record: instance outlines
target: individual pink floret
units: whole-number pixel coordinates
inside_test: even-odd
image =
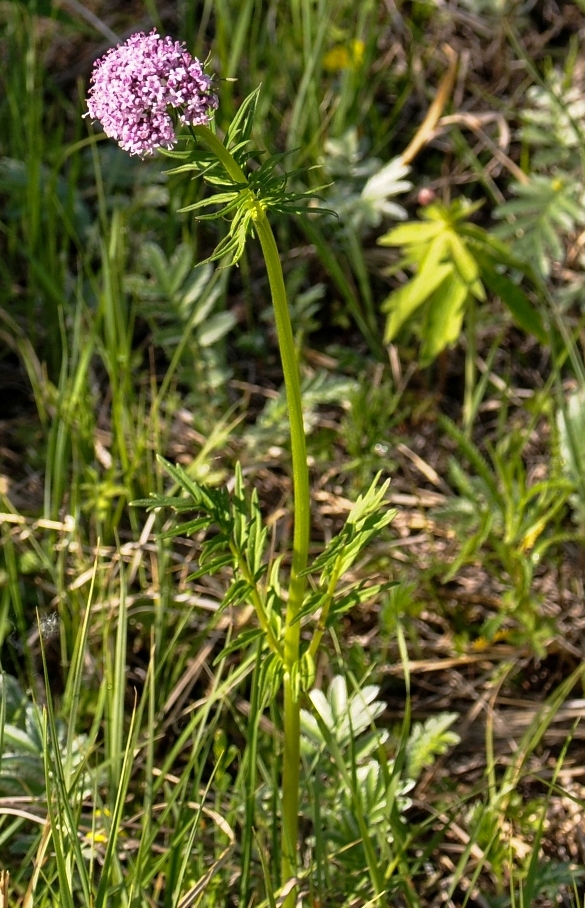
[[[154,29],[150,34],[136,33],[124,43],[112,48],[95,64],[87,103],[89,116],[100,121],[106,135],[117,140],[120,146],[131,154],[150,155],[159,147],[171,148],[176,140],[175,125],[168,111],[169,106],[176,109],[180,123],[195,125],[208,125],[211,115],[218,105],[218,99],[211,89],[211,78],[204,73],[200,62],[187,51],[185,45],[168,37],[162,38]]]

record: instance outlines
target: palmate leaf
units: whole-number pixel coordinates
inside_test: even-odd
[[[421,365],[425,366],[430,364],[443,349],[456,342],[461,332],[465,309],[465,305],[469,296],[469,288],[461,279],[458,273],[453,268],[428,299],[421,332],[423,340],[420,353]]]
[[[382,305],[382,311],[388,311],[389,315],[387,321],[384,339],[386,343],[394,340],[400,330],[406,322],[429,298],[434,291],[453,273],[452,265],[445,263],[441,263],[432,268],[426,268],[410,282],[391,295]]]
[[[384,246],[395,247],[426,244],[440,234],[443,228],[440,222],[435,221],[431,222],[419,221],[421,222],[411,222],[397,226],[377,240],[379,245]]]
[[[385,343],[393,340],[403,325],[453,270],[452,263],[443,262],[446,252],[446,242],[444,236],[438,236],[433,239],[420,263],[418,272],[412,280],[389,296],[382,304],[382,311],[389,313],[385,332]]]
[[[449,208],[437,203],[423,210],[423,222],[401,225],[379,239],[379,245],[405,245],[404,262],[416,272],[411,281],[391,294],[382,305],[382,310],[388,312],[385,341],[393,340],[399,331],[420,307],[424,307],[419,333],[423,339],[422,358],[427,364],[450,343],[454,342],[460,333],[465,303],[470,294],[481,300],[485,297],[478,266],[461,231],[462,222],[479,206],[469,204],[462,200],[456,200]]]
[[[481,279],[480,269],[472,251],[468,248],[466,243],[455,232],[451,232],[448,238],[451,255],[460,281],[467,287],[469,292],[479,301],[484,301],[486,297],[485,291]]]
[[[301,729],[306,742],[314,747],[327,747],[327,736],[331,736],[340,748],[345,749],[352,743],[357,744],[356,739],[366,731],[371,728],[375,720],[386,708],[386,703],[376,699],[381,689],[375,685],[367,685],[349,694],[344,676],[333,677],[326,696],[321,690],[312,690],[309,696],[313,709],[312,713],[301,709]],[[376,732],[375,746],[385,740],[387,732]]]
[[[399,225],[377,241],[380,245],[404,247],[401,261],[390,270],[391,274],[405,268],[415,272],[411,280],[390,294],[382,304],[381,310],[388,313],[385,334],[386,342],[393,340],[411,319],[421,339],[421,361],[424,366],[430,364],[442,350],[456,342],[461,332],[468,302],[473,298],[481,302],[486,298],[486,286],[502,299],[521,328],[532,333],[544,344],[548,338],[541,317],[521,288],[502,272],[502,266],[519,271],[524,276],[535,275],[531,266],[514,255],[504,243],[466,219],[480,206],[456,199],[448,208],[437,203],[421,211],[423,221]],[[565,215],[575,210],[564,206]]]

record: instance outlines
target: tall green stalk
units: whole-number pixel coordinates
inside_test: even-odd
[[[293,554],[284,632],[284,743],[281,810],[282,833],[281,840],[283,884],[296,875],[300,765],[300,703],[298,691],[294,684],[295,667],[299,659],[300,635],[300,623],[297,619],[303,602],[306,581],[302,573],[307,565],[310,530],[310,494],[299,370],[283,274],[276,242],[264,208],[260,201],[251,200],[254,224],[262,249],[266,265],[273,304],[289,414],[292,458],[294,510]],[[229,152],[212,131],[204,126],[194,126],[193,133],[215,154],[234,181],[240,184],[248,182],[245,174]],[[285,908],[291,908],[295,902],[295,895],[293,890],[285,902]]]
[[[477,350],[477,320],[476,303],[474,297],[470,295],[466,320],[466,341],[465,374],[463,414],[463,429],[467,437],[471,438],[476,406],[474,398],[476,375],[476,369],[475,362]]]

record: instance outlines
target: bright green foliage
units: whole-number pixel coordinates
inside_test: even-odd
[[[266,594],[260,595],[260,582],[266,571],[266,566],[263,562],[266,534],[258,504],[258,496],[255,489],[248,503],[245,495],[241,470],[237,467],[234,491],[231,497],[226,490],[206,487],[192,480],[184,470],[159,458],[165,469],[188,496],[163,496],[153,495],[151,499],[133,502],[134,506],[146,506],[151,508],[171,507],[177,514],[196,510],[200,515],[185,523],[181,523],[163,535],[164,539],[193,534],[214,526],[216,532],[204,541],[199,559],[199,567],[189,579],[195,579],[202,575],[212,575],[227,567],[233,569],[232,581],[222,603],[222,608],[251,601],[257,609],[264,630],[274,651],[280,654],[281,648],[278,638],[280,625],[280,608],[274,611],[274,598],[269,602]]]
[[[344,528],[327,546],[308,569],[307,573],[321,572],[321,584],[330,579],[333,570],[341,575],[347,572],[367,544],[391,521],[397,512],[384,506],[384,498],[389,486],[389,480],[379,486],[377,476],[370,488],[359,497],[349,514]]]
[[[260,156],[260,152],[250,148],[250,143],[260,88],[253,91],[242,103],[226,133],[223,144],[245,177],[241,182],[236,181],[213,153],[190,148],[164,152],[166,156],[189,162],[168,170],[169,174],[192,173],[203,178],[214,190],[212,195],[184,207],[179,213],[194,212],[199,220],[215,220],[228,217],[230,224],[229,231],[205,262],[221,259],[225,263],[236,264],[242,256],[248,235],[254,232],[254,223],[258,216],[258,210],[300,214],[306,210],[309,200],[315,197],[315,191],[297,192],[286,191],[287,183],[303,171],[299,170],[282,174],[282,165],[287,156],[286,152],[274,154],[266,159],[255,169],[248,169],[247,164],[250,158]],[[208,207],[213,209],[211,213],[203,213]]]
[[[383,587],[358,582],[338,591],[338,583],[350,569],[368,544],[392,521],[396,512],[385,505],[384,499],[390,482],[379,485],[377,476],[367,492],[359,497],[349,514],[344,527],[307,569],[306,574],[319,573],[319,578],[313,591],[308,596],[301,614],[320,613],[318,628],[309,649],[315,657],[318,644],[326,627],[333,623],[336,617],[354,606],[375,596]]]
[[[448,207],[436,202],[420,211],[422,220],[398,226],[379,238],[378,243],[383,246],[404,247],[403,257],[391,270],[407,269],[415,273],[409,282],[392,293],[382,304],[382,310],[388,313],[385,332],[386,341],[394,340],[402,328],[414,318],[422,341],[420,360],[423,365],[431,363],[441,351],[457,340],[461,332],[466,309],[472,300],[486,301],[486,287],[496,293],[508,307],[517,322],[545,343],[546,335],[539,316],[520,287],[502,272],[502,265],[508,269],[522,267],[520,263],[513,260],[502,243],[498,243],[484,230],[469,222],[470,216],[481,206],[477,203],[472,205],[464,199],[457,199]]]
[[[151,508],[172,507],[178,514],[194,510],[198,516],[167,531],[162,538],[171,538],[181,534],[204,533],[198,568],[188,580],[229,571],[229,585],[217,612],[229,606],[252,605],[259,626],[238,635],[232,643],[224,647],[220,658],[222,662],[236,650],[245,652],[253,645],[252,658],[257,658],[261,678],[259,700],[267,705],[273,701],[282,684],[284,688],[285,748],[300,747],[300,699],[303,692],[312,689],[315,677],[315,661],[323,636],[340,614],[376,595],[382,586],[353,581],[340,588],[340,582],[366,547],[392,519],[395,514],[384,503],[388,482],[378,486],[378,477],[365,494],[359,497],[349,514],[345,525],[313,563],[298,575],[303,579],[318,572],[318,577],[291,620],[284,602],[279,579],[280,558],[266,558],[267,530],[263,522],[255,489],[249,499],[245,493],[241,468],[236,466],[233,492],[205,487],[193,481],[183,469],[161,461],[184,495],[157,496],[133,503]],[[377,769],[371,766],[363,780],[370,802],[381,802],[386,792]],[[368,866],[376,891],[382,890],[362,810],[359,826],[364,842]],[[298,632],[302,621],[310,635],[310,644],[296,647],[295,658],[290,658],[290,628]],[[349,725],[342,731],[347,744],[352,721],[363,731],[363,708],[371,691],[367,690],[364,698],[356,702],[359,713],[350,710]],[[299,708],[299,717],[288,735],[286,705],[291,696]],[[345,702],[338,684],[339,697],[335,701],[338,718]],[[287,780],[283,777],[283,815],[286,806]],[[295,828],[298,821],[298,799],[294,809]],[[301,790],[297,787],[295,793],[297,800]],[[299,753],[295,761],[298,771]]]
[[[352,126],[338,138],[330,138],[325,142],[322,166],[326,177],[332,180],[325,198],[336,217],[328,219],[327,230],[322,229],[318,220],[303,220],[306,235],[316,246],[321,260],[345,302],[347,309],[367,341],[374,356],[383,361],[385,354],[379,338],[375,297],[367,263],[364,254],[363,239],[374,228],[379,226],[383,219],[406,220],[407,211],[393,200],[395,196],[410,189],[413,185],[404,178],[410,170],[398,156],[385,164],[379,158],[367,155],[368,142],[358,139],[358,130]]]
[[[179,514],[195,511],[198,516],[175,526],[164,534],[165,539],[214,529],[203,541],[197,570],[188,579],[212,575],[228,569],[232,575],[220,609],[249,603],[254,607],[260,627],[237,637],[229,651],[246,647],[263,635],[276,661],[272,662],[274,671],[280,672],[283,652],[283,603],[279,580],[279,558],[271,563],[265,557],[267,533],[259,507],[257,490],[248,498],[245,493],[241,469],[237,466],[234,490],[230,495],[226,489],[206,487],[196,482],[181,468],[158,458],[184,495],[153,495],[148,499],[132,502],[136,506],[146,506],[150,509],[169,507]],[[395,512],[384,504],[388,481],[379,487],[377,478],[368,491],[356,501],[342,530],[304,572],[308,575],[319,574],[296,620],[312,617],[316,622],[311,643],[299,659],[296,683],[305,690],[312,685],[314,659],[323,634],[339,615],[372,598],[382,590],[382,585],[354,582],[339,588],[340,582],[366,547],[393,519]]]

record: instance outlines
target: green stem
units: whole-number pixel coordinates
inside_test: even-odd
[[[321,612],[320,617],[307,651],[308,655],[314,660],[323,636],[326,630],[327,621],[335,592],[341,575],[342,559],[338,557],[328,585],[325,601],[321,607]]]
[[[230,548],[234,557],[237,561],[239,571],[250,587],[250,598],[258,619],[259,624],[265,635],[268,643],[273,652],[283,658],[284,654],[283,647],[279,641],[275,636],[270,624],[270,620],[261,596],[258,590],[251,571],[248,566],[242,553],[237,550],[232,544]]]
[[[464,399],[463,410],[463,430],[467,437],[471,437],[475,406],[474,396],[476,372],[475,367],[476,352],[477,348],[476,343],[477,326],[476,321],[476,306],[475,299],[471,296],[468,306],[468,312],[466,322],[466,334],[467,342],[466,346],[465,369]]]
[[[300,635],[300,622],[296,620],[303,603],[306,579],[301,573],[307,567],[310,527],[310,494],[299,370],[281,264],[275,239],[263,209],[254,223],[264,254],[272,296],[289,413],[293,476],[294,518],[293,555],[284,633],[284,740],[282,798],[282,884],[296,875],[300,768],[300,706],[299,693],[294,686],[294,671],[299,659]],[[284,908],[290,908],[297,902],[293,889],[284,903]]]
[[[294,507],[293,555],[284,630],[284,743],[282,789],[282,884],[296,876],[300,769],[300,702],[298,689],[294,682],[295,670],[299,660],[300,640],[300,623],[297,618],[303,603],[306,581],[302,573],[307,566],[310,531],[310,491],[299,370],[282,268],[276,242],[263,205],[257,200],[254,212],[254,225],[264,255],[272,298],[288,408],[291,440]],[[214,152],[228,174],[237,183],[247,183],[247,177],[230,153],[213,132],[206,127],[197,126],[192,129],[195,137],[200,139]],[[284,901],[284,908],[292,908],[297,900],[293,889]]]
[[[245,174],[231,154],[216,135],[207,126],[195,126],[191,127],[191,131],[194,137],[203,141],[216,156],[221,163],[228,174],[236,183],[247,183],[248,181]]]

